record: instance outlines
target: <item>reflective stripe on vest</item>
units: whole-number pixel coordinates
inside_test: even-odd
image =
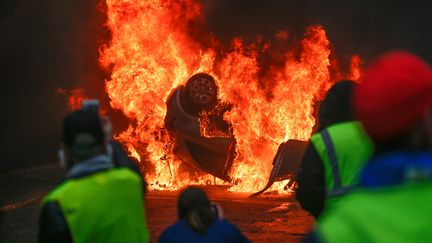
[[[371,156],[373,149],[372,142],[364,132],[359,122],[346,122],[344,123],[336,124],[325,129],[319,133],[315,134],[311,137],[311,141],[314,146],[324,165],[325,182],[327,198],[333,198],[345,194],[351,190],[354,185],[358,182],[359,175],[361,170]]]
[[[326,149],[327,150],[330,162],[331,169],[334,181],[334,188],[330,190],[327,191],[327,198],[342,195],[348,193],[352,188],[352,186],[342,186],[341,180],[341,176],[339,170],[339,166],[334,147],[333,143],[327,129],[324,129],[321,133],[322,138],[323,138]]]

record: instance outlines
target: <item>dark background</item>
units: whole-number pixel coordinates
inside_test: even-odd
[[[61,119],[68,110],[64,96],[58,94],[57,89],[61,87],[66,88],[85,87],[87,96],[96,97],[104,97],[104,80],[110,76],[99,68],[98,59],[98,47],[109,39],[109,33],[103,26],[105,15],[100,10],[104,6],[97,0],[0,0],[0,45],[1,117],[0,130],[1,140],[0,167],[1,171],[43,163],[56,161],[56,152],[60,137]],[[324,25],[335,53],[340,60],[345,61],[353,54],[360,54],[366,63],[378,54],[391,49],[405,49],[413,51],[432,63],[432,13],[432,1],[349,1],[337,0],[329,1],[307,0],[202,0],[204,12],[206,16],[206,28],[214,33],[221,40],[227,42],[237,35],[251,40],[258,35],[271,38],[278,30],[288,30],[290,34],[299,38],[303,35],[305,27],[312,24],[320,24]],[[106,96],[102,102],[107,103]]]

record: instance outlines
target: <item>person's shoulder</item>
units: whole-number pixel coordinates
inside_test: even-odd
[[[233,224],[227,220],[225,219],[218,219],[213,223],[216,225],[222,227],[235,227],[234,224]]]
[[[105,172],[108,174],[112,174],[110,175],[114,180],[114,178],[118,179],[134,181],[136,183],[141,181],[141,177],[136,173],[127,167],[115,167]]]
[[[50,201],[56,201],[58,197],[59,197],[68,190],[70,180],[66,179],[64,179],[59,182],[46,194],[42,200],[42,204],[46,203]]]
[[[186,226],[184,222],[180,221],[177,222],[171,225],[163,231],[161,235],[160,234],[159,242],[170,242],[171,239],[180,232],[184,232],[183,231]]]
[[[223,235],[225,242],[236,242],[247,243],[251,242],[247,239],[247,237],[243,235],[240,229],[233,224],[226,220],[222,219],[219,220],[218,220],[214,223],[214,227],[217,228],[217,231],[223,233],[220,235]]]
[[[175,228],[175,224],[174,224],[165,229],[162,233],[159,238],[159,242],[163,243],[164,242],[169,242],[171,238],[172,240],[174,233],[175,235],[176,230]]]
[[[214,226],[214,227],[224,231],[225,232],[240,233],[240,231],[235,225],[228,221],[224,219],[219,219],[215,221]]]

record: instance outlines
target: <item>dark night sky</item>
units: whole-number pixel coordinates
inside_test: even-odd
[[[98,0],[0,0],[0,70],[2,115],[0,128],[1,140],[1,158],[0,170],[19,167],[39,163],[55,161],[57,147],[60,136],[60,120],[67,110],[63,97],[56,93],[57,87],[72,88],[78,86],[85,86],[90,96],[103,96],[103,81],[107,76],[99,67],[97,62],[99,45],[108,39],[108,33],[103,27],[104,16],[98,9]],[[366,61],[384,51],[399,48],[412,50],[432,63],[432,14],[432,1],[374,1],[370,0],[356,1],[337,0],[329,1],[307,0],[202,0],[209,30],[215,33],[218,38],[228,41],[235,35],[253,39],[256,35],[271,36],[278,30],[287,30],[293,35],[301,37],[304,31],[305,26],[318,23],[324,25],[338,57],[343,60],[353,54],[359,53]]]

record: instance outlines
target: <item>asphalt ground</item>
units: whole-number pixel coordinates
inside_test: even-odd
[[[216,186],[207,186],[203,188],[208,194],[211,200],[219,204],[223,209],[225,218],[236,225],[252,242],[297,242],[308,233],[314,222],[312,217],[302,210],[299,205],[292,196],[285,195],[265,194],[258,197],[250,198],[248,194],[232,193],[226,191],[226,187]],[[0,174],[0,242],[36,242],[38,227],[39,204],[44,195],[63,179],[65,171],[55,164],[47,164]],[[156,242],[164,229],[176,221],[177,214],[176,209],[176,199],[179,192],[158,191],[160,192],[148,192],[145,196],[147,219],[151,235],[151,241]]]

